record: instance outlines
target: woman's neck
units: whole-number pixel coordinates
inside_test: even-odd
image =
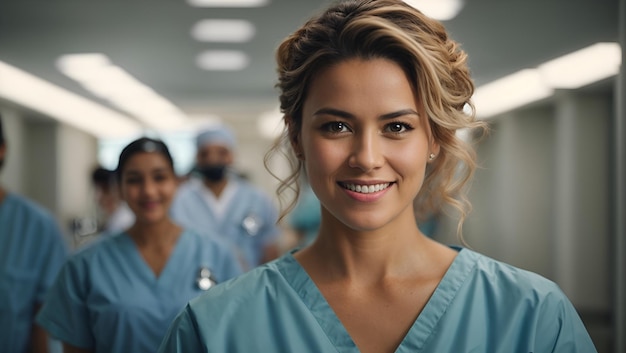
[[[313,244],[295,255],[298,260],[308,272],[317,273],[326,273],[322,277],[328,280],[345,280],[365,282],[378,282],[390,277],[414,276],[417,270],[427,267],[432,260],[432,251],[438,244],[421,234],[413,217],[409,218],[405,217],[377,230],[365,232],[352,230],[333,217],[330,221],[322,221],[318,237]]]
[[[172,246],[175,244],[182,231],[181,227],[171,221],[169,218],[160,222],[147,224],[147,223],[136,222],[128,231],[129,236],[134,240],[138,247],[147,247],[166,248]]]

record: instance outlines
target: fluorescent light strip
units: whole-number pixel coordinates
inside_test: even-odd
[[[586,85],[615,75],[619,72],[621,61],[621,49],[619,43],[598,43],[547,62],[537,67],[545,81],[551,86],[555,88],[572,89],[579,88]]]
[[[249,59],[247,55],[241,51],[229,50],[211,50],[200,53],[196,59],[196,64],[201,68],[205,70],[220,71],[234,71],[241,70],[247,67],[249,63]]]
[[[267,5],[269,2],[269,0],[187,0],[188,4],[195,7],[228,7],[232,8],[249,7],[261,7]]]
[[[43,80],[27,72],[0,61],[0,97],[19,104],[23,106],[36,111],[100,138],[107,138],[133,135],[141,132],[141,127],[138,123],[127,117]]]
[[[231,42],[238,43],[250,41],[254,36],[256,31],[254,25],[250,22],[245,20],[229,19],[206,19],[200,21],[194,25],[191,31],[191,34],[193,38],[199,41],[210,42]]]
[[[188,118],[173,104],[139,81],[120,67],[113,65],[107,57],[98,53],[90,53],[88,54],[74,54],[62,56],[57,62],[57,66],[63,73],[77,81],[86,89],[95,95],[107,100],[113,105],[127,112],[151,127],[158,130],[168,130],[177,128],[183,125]]]
[[[492,116],[535,101],[551,96],[553,92],[552,88],[546,85],[537,70],[533,69],[525,69],[480,87],[476,91],[473,98],[478,117],[485,117]]]
[[[598,43],[591,46],[550,61],[534,69],[526,69],[477,88],[472,99],[476,107],[477,116],[482,119],[506,112],[533,102],[553,95],[555,89],[576,89],[615,75],[619,73],[621,62],[621,49],[618,43]]]

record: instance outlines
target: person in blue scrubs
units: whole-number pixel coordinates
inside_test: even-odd
[[[169,218],[169,208],[177,188],[177,181],[171,156],[164,142],[148,138],[141,138],[127,145],[120,155],[117,174],[121,194],[135,215],[135,223],[127,230],[116,235],[102,238],[80,250],[69,259],[62,269],[37,317],[37,322],[53,336],[63,342],[65,352],[152,353],[156,351],[170,323],[187,302],[216,284],[242,273],[238,261],[228,247],[217,240],[182,228]]]
[[[335,3],[284,40],[277,52],[281,109],[287,130],[275,152],[290,146],[299,166],[287,180],[298,180],[298,174],[304,172],[321,205],[321,222],[317,238],[310,246],[288,253],[277,260],[212,289],[205,295],[190,302],[171,327],[158,352],[364,352],[435,352],[439,353],[500,352],[512,353],[597,352],[573,306],[556,284],[538,275],[504,264],[468,249],[447,247],[420,232],[415,216],[438,199],[459,210],[461,225],[469,207],[461,195],[476,166],[471,146],[455,136],[458,129],[486,130],[485,123],[475,119],[471,98],[474,88],[466,62],[466,55],[448,35],[444,27],[401,0],[352,0]]]
[[[297,237],[296,242],[296,247],[302,247],[311,244],[316,238],[321,219],[321,214],[319,201],[310,187],[309,187],[307,182],[301,186],[298,200],[293,209],[288,213],[288,224],[293,230]]]
[[[44,329],[35,323],[35,316],[42,304],[45,296],[67,256],[67,245],[57,222],[51,213],[31,200],[0,187],[0,353],[47,353],[52,346]],[[7,152],[7,144],[4,137],[2,121],[0,117],[0,170],[2,170]]]
[[[271,198],[263,191],[233,173],[234,153],[236,146],[234,134],[227,126],[219,125],[200,132],[196,139],[197,148],[196,165],[188,180],[180,187],[171,209],[173,219],[188,228],[201,233],[214,233],[236,250],[245,270],[248,270],[279,256],[279,244],[280,228],[276,225],[278,213]]]

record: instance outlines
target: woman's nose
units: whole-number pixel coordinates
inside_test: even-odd
[[[353,168],[359,168],[365,173],[380,167],[384,164],[384,158],[380,139],[382,138],[377,132],[373,131],[370,132],[364,131],[354,135],[351,154],[349,160],[349,166]]]
[[[149,180],[145,180],[142,186],[142,193],[145,195],[151,195],[155,193],[156,187],[155,183],[151,180],[147,179]]]

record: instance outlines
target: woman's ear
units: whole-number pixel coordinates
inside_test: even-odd
[[[439,155],[440,150],[440,146],[437,142],[433,141],[430,143],[429,154],[434,154],[435,156]]]

